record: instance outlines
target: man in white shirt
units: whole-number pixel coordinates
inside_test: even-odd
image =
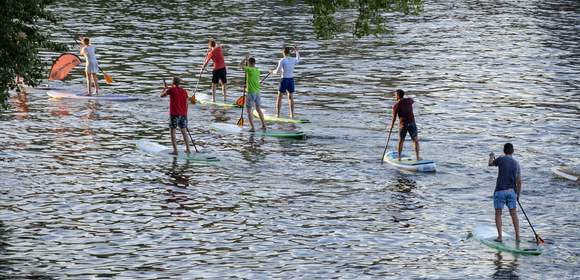
[[[290,54],[290,47],[285,47],[283,50],[283,55],[284,57],[280,60],[276,69],[272,71],[275,74],[281,73],[280,74],[282,78],[279,87],[276,103],[276,116],[280,118],[281,104],[282,97],[284,93],[288,93],[288,97],[290,113],[290,118],[294,118],[294,105],[293,94],[295,90],[294,74],[293,73],[295,64],[298,64],[300,58],[298,48],[294,47],[292,48],[295,54],[295,58],[289,56]]]

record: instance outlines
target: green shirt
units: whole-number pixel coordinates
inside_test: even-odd
[[[260,70],[255,67],[244,67],[245,72],[246,76],[246,88],[248,93],[253,93],[258,94],[260,90]]]

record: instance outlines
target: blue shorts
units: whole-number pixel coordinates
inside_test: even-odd
[[[282,78],[279,88],[279,92],[285,93],[287,91],[291,93],[292,93],[295,91],[295,87],[294,78]]]
[[[406,135],[408,132],[412,139],[418,138],[417,137],[417,128],[415,123],[411,123],[409,124],[404,124],[404,125],[400,127],[399,134],[399,139],[404,140],[406,137]]]
[[[248,112],[252,112],[249,110],[255,105],[256,107],[260,107],[261,105],[261,99],[259,93],[248,93],[246,96],[246,108],[248,108]]]
[[[515,209],[516,207],[517,199],[517,195],[513,189],[507,189],[509,190],[496,191],[493,196],[494,200],[494,208],[497,209],[503,209],[504,205],[508,204],[507,205],[508,209]]]
[[[177,127],[182,128],[187,128],[187,124],[188,120],[187,121],[187,116],[170,116],[170,125],[169,125],[171,129],[176,129]]]

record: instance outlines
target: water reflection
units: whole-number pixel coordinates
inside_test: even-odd
[[[257,163],[263,161],[266,157],[267,153],[266,155],[265,151],[260,147],[266,143],[265,137],[261,136],[256,138],[254,134],[250,134],[246,143],[243,148],[240,152],[242,156],[247,162],[252,163]]]
[[[516,255],[510,260],[505,260],[501,252],[497,252],[495,255],[496,259],[494,261],[495,271],[493,275],[492,274],[493,279],[502,280],[516,280],[520,279],[517,273],[518,267],[518,259]]]

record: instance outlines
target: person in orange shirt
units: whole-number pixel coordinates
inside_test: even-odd
[[[222,90],[224,98],[224,102],[226,102],[227,94],[226,88],[227,80],[227,75],[225,61],[222,46],[213,39],[209,39],[208,44],[209,51],[208,52],[204,63],[200,71],[200,77],[203,72],[211,59],[213,61],[212,82],[212,101],[215,102],[215,93],[218,82],[221,82]]]

